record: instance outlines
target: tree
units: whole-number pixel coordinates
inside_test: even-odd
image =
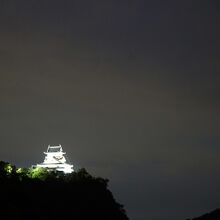
[[[39,167],[35,168],[30,168],[28,171],[27,176],[32,179],[35,179],[46,180],[49,174],[49,171],[48,173],[47,169]]]
[[[0,162],[0,178],[10,178],[15,176],[16,172],[16,167],[13,165],[7,162],[1,161]]]

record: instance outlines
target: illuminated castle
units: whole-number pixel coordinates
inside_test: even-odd
[[[46,168],[49,170],[61,171],[65,173],[70,173],[74,171],[73,169],[73,165],[67,163],[66,160],[65,156],[66,152],[63,152],[61,145],[55,146],[51,146],[49,145],[47,149],[47,150],[48,151],[43,153],[46,154],[45,158],[43,163],[37,164],[36,167],[39,167]]]

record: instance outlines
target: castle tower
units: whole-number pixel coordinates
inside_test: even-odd
[[[74,171],[73,169],[73,165],[67,163],[65,156],[63,156],[67,153],[65,151],[64,153],[61,145],[55,146],[51,146],[49,145],[47,149],[47,152],[44,152],[45,156],[46,155],[43,163],[35,165],[37,166],[35,167],[41,167],[46,168],[49,170],[61,171],[65,173],[70,173]]]

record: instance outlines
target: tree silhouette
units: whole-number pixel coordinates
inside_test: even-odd
[[[1,200],[4,204],[0,206],[1,215],[6,217],[3,219],[23,219],[21,220],[38,219],[52,220],[61,219],[68,219],[79,220],[83,219],[110,220],[128,220],[124,207],[120,204],[116,202],[111,192],[108,188],[108,180],[100,177],[94,177],[87,172],[84,168],[70,174],[64,174],[61,172],[52,172],[42,168],[17,168],[6,162],[0,161],[0,190]]]

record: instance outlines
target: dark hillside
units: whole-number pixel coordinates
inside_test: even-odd
[[[71,174],[65,175],[57,173],[48,172],[43,169],[17,169],[8,163],[0,162],[0,174],[1,216],[4,216],[4,219],[20,219],[24,220],[37,219],[54,219],[71,219],[78,220],[82,219],[111,220],[128,220],[122,205],[118,204],[113,197],[107,186],[108,180],[93,177],[85,171],[85,168]]]
[[[202,216],[191,219],[187,219],[190,220],[220,220],[220,209],[217,209],[209,213],[202,215]]]

